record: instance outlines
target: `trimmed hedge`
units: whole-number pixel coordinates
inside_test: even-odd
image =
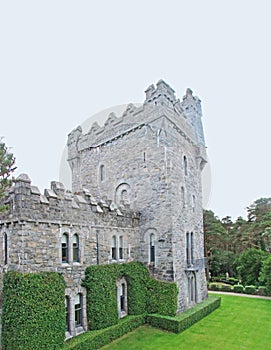
[[[263,286],[259,286],[256,292],[257,295],[265,296],[268,295],[267,287]]]
[[[87,290],[87,308],[88,324],[89,330],[95,330],[105,328],[117,324],[118,320],[116,285],[118,279],[125,277],[128,285],[127,291],[128,305],[128,311],[129,315],[138,315],[148,313],[158,313],[164,315],[168,315],[175,316],[177,308],[177,297],[178,291],[175,283],[171,283],[158,281],[151,278],[148,269],[141,263],[135,262],[124,264],[96,265],[87,268],[85,280],[83,285]]]
[[[151,315],[147,315],[146,319],[148,324],[154,327],[160,328],[171,332],[178,333],[183,331],[191,326],[209,314],[220,306],[221,302],[221,297],[215,297],[209,296],[208,299],[199,304],[194,307],[175,317],[171,317],[163,316],[155,314]]]
[[[243,293],[244,292],[244,288],[243,285],[234,285],[233,288],[233,292],[238,293]]]
[[[255,294],[256,290],[256,286],[251,285],[249,286],[245,286],[244,293],[249,294]]]
[[[213,311],[220,306],[221,301],[220,297],[209,296],[208,299],[183,313],[175,317],[156,315],[147,315],[129,316],[119,321],[119,323],[108,328],[94,331],[89,331],[83,334],[69,340],[65,343],[64,350],[96,350],[138,327],[146,323],[150,324],[151,326],[164,329],[176,333],[180,333]]]
[[[64,302],[65,290],[65,285],[63,277],[57,273],[53,272],[47,273],[21,273],[12,271],[4,274],[3,285],[3,303],[2,326],[2,350],[40,350],[42,349],[51,350],[61,349],[65,338],[65,306]]]
[[[88,332],[85,333],[69,340],[65,343],[64,350],[94,350],[99,349],[103,346],[107,344],[144,324],[145,324],[145,315],[140,315],[136,316],[128,316],[121,320],[120,320],[118,324],[104,329]]]

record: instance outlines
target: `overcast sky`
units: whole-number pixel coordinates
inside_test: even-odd
[[[270,35],[271,31],[270,1],[210,1],[206,0],[190,1],[139,1],[107,1],[31,0],[7,1],[1,0],[0,5],[0,134],[15,154],[18,169],[16,173],[28,173],[32,180],[41,190],[49,186],[51,180],[58,180],[60,164],[68,133],[94,114],[109,107],[134,102],[143,102],[145,88],[162,78],[173,87],[178,97],[182,97],[189,86],[202,101],[204,127],[212,175],[212,191],[206,208],[212,209],[219,217],[229,215],[235,218],[240,215],[245,216],[245,207],[258,198],[271,196],[270,134],[271,130],[270,93],[271,71]]]

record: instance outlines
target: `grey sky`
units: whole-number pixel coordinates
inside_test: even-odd
[[[270,196],[271,167],[269,157],[269,147],[271,119],[269,107],[271,72],[270,34],[271,28],[269,1],[138,1],[70,1],[66,0],[28,1],[2,1],[0,3],[0,108],[1,124],[0,133],[16,155],[18,169],[17,174],[24,172],[29,174],[33,183],[42,189],[49,186],[50,181],[58,178],[61,155],[65,146],[67,134],[90,116],[108,107],[131,102],[142,102],[144,98],[144,88],[162,78],[174,88],[178,97],[182,98],[188,86],[202,99],[206,140],[212,171],[212,192],[208,207],[221,217],[228,215],[235,217],[245,214],[244,208],[258,198]]]

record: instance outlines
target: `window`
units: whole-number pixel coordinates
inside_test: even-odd
[[[121,235],[119,238],[119,259],[123,259],[123,238]]]
[[[120,293],[120,308],[121,312],[125,312],[125,302],[126,288],[125,283],[123,283],[121,284]]]
[[[73,262],[79,262],[79,238],[77,234],[74,234],[73,239]]]
[[[197,298],[196,297],[196,277],[194,273],[188,276],[188,300],[189,304],[191,303],[195,303]]]
[[[66,331],[69,331],[70,330],[69,319],[69,307],[70,309],[69,301],[69,297],[66,296],[65,298],[65,302],[66,318]]]
[[[187,265],[190,266],[194,263],[194,236],[193,232],[189,233],[188,231],[186,234],[186,253]]]
[[[191,264],[194,264],[194,236],[193,232],[191,232],[190,239],[190,254]]]
[[[66,233],[62,235],[61,246],[62,244],[62,263],[68,263],[68,236]]]
[[[100,180],[101,182],[105,180],[105,166],[104,165],[100,165]]]
[[[181,195],[182,207],[185,208],[185,191],[183,185],[181,188]]]
[[[75,297],[74,306],[74,313],[75,327],[78,327],[82,325],[82,296],[81,294],[77,294]]]
[[[154,240],[155,238],[154,234],[151,234],[150,237],[150,263],[155,263],[155,244]]]
[[[117,260],[117,253],[116,240],[116,236],[113,236],[112,239],[112,258],[113,260]]]
[[[183,157],[184,169],[184,174],[187,175],[188,175],[188,170],[187,157],[185,156]]]
[[[124,277],[117,281],[117,297],[118,313],[118,317],[121,318],[127,315],[128,313],[127,294],[127,283],[125,278]]]
[[[195,211],[195,204],[196,200],[195,199],[195,195],[192,195],[192,209],[194,213]]]
[[[188,267],[190,265],[189,246],[190,245],[189,241],[189,237],[190,235],[188,231],[186,234],[186,255],[187,263]]]
[[[7,233],[4,233],[3,240],[4,250],[3,248],[4,254],[4,265],[7,265],[8,263],[8,238]]]

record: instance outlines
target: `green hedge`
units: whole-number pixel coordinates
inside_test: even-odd
[[[245,286],[244,293],[249,294],[255,294],[257,288],[256,287],[256,286],[251,285],[249,286]]]
[[[119,323],[110,327],[100,330],[93,331],[85,333],[69,340],[65,344],[64,350],[92,350],[99,349],[103,346],[107,344],[144,324],[145,324],[145,315],[139,315],[137,316],[128,316],[123,319],[119,321]]]
[[[147,315],[146,319],[147,323],[154,327],[160,328],[169,331],[176,333],[180,333],[194,324],[206,316],[219,307],[221,302],[221,298],[217,297],[209,296],[208,299],[199,304],[194,307],[175,317],[171,317],[163,316],[155,314],[151,315]]]
[[[209,296],[207,300],[179,315],[174,317],[157,315],[147,315],[129,316],[119,321],[119,323],[105,329],[90,331],[69,340],[65,344],[64,350],[96,350],[138,327],[148,322],[152,326],[170,331],[176,333],[180,333],[213,311],[220,306],[221,298],[219,297]]]
[[[148,301],[148,313],[158,313],[161,315],[172,316],[176,316],[178,291],[177,287],[175,283],[167,283],[159,281],[154,279],[150,279],[148,286],[149,291],[148,292],[149,296]]]
[[[2,326],[2,350],[40,350],[42,349],[51,350],[61,349],[65,338],[65,306],[64,302],[65,290],[65,284],[63,278],[58,274],[53,272],[49,273],[27,273],[9,272],[4,275],[3,284],[3,303]]]
[[[243,293],[244,291],[244,286],[242,285],[234,285],[233,288],[233,292],[238,293]]]
[[[152,312],[164,315],[175,315],[177,308],[177,287],[175,283],[160,282],[151,278],[148,269],[141,263],[135,262],[124,264],[97,265],[86,268],[86,277],[83,285],[87,290],[87,308],[88,324],[89,330],[95,330],[105,328],[117,324],[118,320],[116,285],[118,279],[125,277],[127,282],[128,311],[129,315],[138,315]]]

